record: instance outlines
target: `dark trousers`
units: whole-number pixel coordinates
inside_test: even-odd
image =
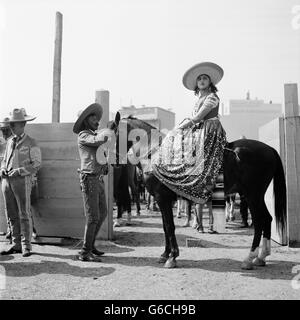
[[[105,193],[105,187],[103,179],[98,176],[91,175],[85,174],[80,174],[80,181],[83,197],[84,208],[86,219],[85,229],[84,234],[84,238],[82,250],[82,254],[87,254],[91,252],[94,248],[96,237],[107,215],[107,209]]]
[[[31,176],[18,176],[16,177],[7,177],[2,179],[2,189],[8,221],[11,227],[12,239],[13,248],[17,250],[23,249],[32,249],[31,243],[32,229],[32,225],[30,204],[31,184]]]

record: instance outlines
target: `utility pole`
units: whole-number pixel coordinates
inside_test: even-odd
[[[63,20],[63,16],[60,12],[56,12],[55,39],[54,61],[53,70],[53,87],[52,110],[52,123],[60,123],[60,107],[61,85],[61,67],[62,45],[62,40]]]

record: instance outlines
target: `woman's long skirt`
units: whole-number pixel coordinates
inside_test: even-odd
[[[160,147],[158,152],[156,152],[151,161],[153,174],[164,184],[178,195],[197,203],[205,203],[212,194],[217,177],[223,164],[223,154],[226,143],[226,134],[218,118],[213,118],[204,121],[187,130],[173,130],[165,137]]]

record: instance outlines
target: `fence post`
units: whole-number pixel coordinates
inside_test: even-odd
[[[113,169],[111,165],[109,165],[109,170],[108,175],[104,178],[105,184],[105,188],[107,204],[108,214],[106,220],[105,220],[102,228],[104,232],[104,238],[108,240],[113,239]],[[95,102],[99,103],[103,109],[103,113],[100,125],[101,128],[106,128],[107,124],[109,120],[109,91],[101,89],[101,90],[96,91],[96,97]]]
[[[298,99],[298,93],[297,84],[284,84],[284,91],[285,100],[284,109],[284,121],[285,143],[285,149],[286,155],[285,160],[287,191],[287,220],[288,238],[289,246],[296,246],[300,244],[300,123]]]

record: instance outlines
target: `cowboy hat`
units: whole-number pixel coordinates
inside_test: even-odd
[[[27,115],[25,109],[23,108],[17,109],[19,108],[14,108],[12,112],[10,112],[9,116],[1,121],[0,122],[3,123],[20,122],[24,122],[31,121],[37,118],[32,116]]]
[[[8,117],[4,117],[6,118],[2,118],[4,119],[0,121],[0,130],[3,129],[8,128],[10,127],[8,122],[6,122],[10,119]]]
[[[197,79],[200,75],[205,74],[209,76],[211,80],[211,82],[215,85],[222,79],[224,72],[222,68],[216,64],[211,62],[203,62],[195,65],[186,71],[183,77],[183,84],[187,89],[191,90],[195,90],[197,83]]]
[[[77,134],[81,131],[81,127],[83,122],[85,118],[92,114],[94,114],[98,117],[99,122],[102,117],[103,111],[103,109],[101,105],[97,103],[90,104],[87,108],[82,111],[79,111],[78,116],[78,118],[75,123],[73,127],[73,132]]]

